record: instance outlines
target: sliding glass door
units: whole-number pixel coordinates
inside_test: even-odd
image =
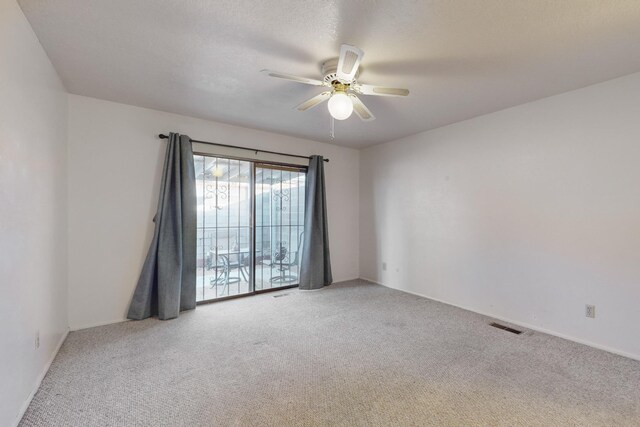
[[[288,167],[197,154],[194,159],[196,173],[197,201],[197,302],[218,300],[297,284],[303,232],[304,208],[305,169]]]
[[[252,217],[252,194],[251,177],[253,169],[251,162],[206,156],[194,156],[196,174],[197,200],[197,302],[244,294],[252,292],[251,279]]]
[[[256,231],[256,255],[255,290],[265,290],[298,283],[299,266],[302,246],[304,218],[305,183],[306,172],[300,169],[260,164],[255,169]]]

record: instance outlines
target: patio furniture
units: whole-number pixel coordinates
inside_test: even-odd
[[[228,253],[219,253],[222,251],[215,250],[217,251],[210,250],[207,256],[207,269],[210,270],[215,269],[215,275],[210,278],[210,288],[212,289],[217,286],[222,285],[223,287],[219,295],[224,295],[224,293],[229,291],[229,284],[234,283],[238,283],[241,279],[238,277],[233,277],[230,275],[232,267],[229,261],[229,257]],[[213,263],[215,258],[215,264]]]
[[[288,251],[284,245],[284,242],[280,242],[279,249],[273,254],[274,262],[271,264],[278,266],[279,275],[273,276],[269,279],[271,283],[290,283],[298,280],[298,274],[286,274],[291,272],[292,267],[298,266],[300,261],[300,257],[304,232],[301,232],[298,238],[297,247],[292,260],[291,256],[291,252]]]
[[[245,282],[249,282],[249,264],[250,262],[249,249],[240,249],[238,250],[229,252],[227,255],[228,257],[229,267],[230,271],[237,268]]]

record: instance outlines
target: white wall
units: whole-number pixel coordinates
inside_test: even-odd
[[[364,150],[361,157],[361,245],[360,254],[361,276],[389,286],[422,295],[640,358],[640,77],[639,73],[430,131]],[[585,318],[585,304],[596,304],[596,319]]]
[[[0,426],[8,426],[15,423],[38,384],[67,330],[66,237],[66,143],[67,97],[62,84],[17,4],[12,0],[0,0]],[[40,334],[40,347],[36,349],[35,342],[37,330]]]
[[[358,277],[358,177],[359,152],[352,149],[207,121],[89,98],[69,95],[69,188],[69,314],[71,329],[124,320],[153,231],[152,218],[155,212],[163,158],[166,142],[157,138],[157,133],[179,132],[201,140],[213,140],[224,143],[306,155],[320,154],[331,159],[325,167],[329,213],[332,264],[335,282]]]

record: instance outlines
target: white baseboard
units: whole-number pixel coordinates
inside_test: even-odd
[[[54,351],[48,361],[43,370],[38,377],[35,385],[31,392],[23,404],[12,426],[17,427],[29,406],[33,398],[37,392],[53,361],[57,355],[62,345],[66,339],[69,333],[69,329],[67,329],[62,336],[57,345]]]
[[[523,322],[510,319],[463,306],[455,304],[425,295],[416,292],[408,291],[392,287],[378,281],[372,279],[361,277],[360,279],[392,289],[421,297],[469,311],[498,320],[539,332],[554,336],[615,354],[632,359],[640,361],[640,355],[637,355],[613,348],[595,343],[582,339],[566,335],[559,332],[543,328]]]
[[[101,326],[130,321],[130,319],[123,318],[123,319],[114,320],[89,324],[77,326],[71,326],[70,330],[73,331],[77,331],[91,328]]]

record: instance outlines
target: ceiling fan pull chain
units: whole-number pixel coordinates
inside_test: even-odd
[[[334,118],[330,115],[330,139],[333,140],[335,139],[335,122]]]

